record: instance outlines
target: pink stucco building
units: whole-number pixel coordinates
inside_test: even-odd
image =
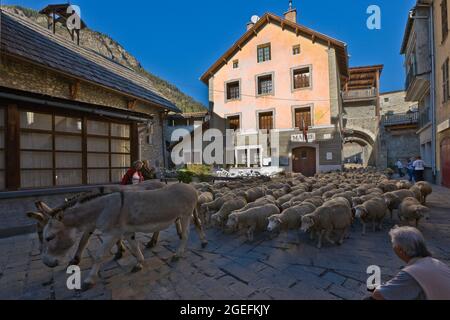
[[[211,126],[223,130],[229,128],[235,129],[238,136],[254,136],[259,129],[275,129],[279,133],[280,141],[279,154],[274,154],[270,147],[266,151],[259,143],[255,144],[247,142],[237,143],[235,153],[237,160],[241,162],[240,167],[254,167],[274,166],[274,156],[279,157],[278,166],[287,171],[301,172],[308,175],[321,171],[340,169],[342,160],[342,139],[341,135],[342,123],[340,116],[342,108],[341,85],[348,76],[348,57],[346,44],[297,23],[297,10],[290,7],[283,17],[268,13],[248,24],[245,34],[205,72],[201,79],[209,88],[209,97],[212,114]],[[308,141],[304,141],[307,130]]]

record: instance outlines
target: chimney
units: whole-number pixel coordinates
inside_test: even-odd
[[[252,22],[248,22],[247,25],[247,31],[251,29],[254,25],[254,23]]]
[[[297,23],[297,11],[296,9],[292,7],[292,0],[290,0],[289,3],[289,8],[287,12],[283,14],[285,19],[295,23]]]

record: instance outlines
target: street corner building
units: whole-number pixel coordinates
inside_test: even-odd
[[[61,194],[85,191],[89,185],[113,183],[118,183],[126,170],[136,159],[150,159],[157,165],[163,166],[166,151],[163,133],[164,116],[171,112],[181,112],[174,104],[156,92],[149,80],[134,71],[55,32],[50,11],[54,9],[51,5],[45,9],[49,19],[49,29],[13,13],[1,10],[0,113],[0,220],[6,231],[9,225],[26,225],[15,220],[24,218],[24,212],[33,208],[33,196],[44,197],[51,204],[61,200]],[[51,194],[60,194],[60,197],[52,198]]]
[[[202,75],[201,79],[209,88],[209,95],[211,118],[211,127],[223,130],[234,129],[236,140],[234,153],[236,166],[242,170],[251,169],[263,171],[278,162],[278,168],[288,172],[301,172],[307,176],[342,168],[343,130],[342,117],[343,103],[341,93],[341,89],[349,74],[347,48],[346,44],[297,23],[297,10],[290,7],[283,18],[267,12],[263,17],[252,17],[243,36],[227,51]],[[257,135],[259,130],[276,130],[279,135],[278,161],[275,161],[271,148],[272,141],[268,141],[268,150],[264,150],[260,144],[253,144],[252,136]]]

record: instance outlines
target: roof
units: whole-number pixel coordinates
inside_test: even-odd
[[[377,74],[380,75],[383,69],[384,65],[371,65],[369,66],[363,66],[353,67],[349,68],[349,77],[346,84],[348,90],[359,89],[365,87],[374,87],[376,84]]]
[[[204,110],[206,111],[192,112],[188,112],[180,114],[174,113],[172,113],[172,112],[167,115],[170,117],[174,117],[187,118],[204,117],[208,114],[208,111]]]
[[[335,48],[341,73],[345,76],[348,76],[348,60],[347,45],[343,42],[318,32],[299,24],[283,18],[271,13],[267,13],[251,28],[229,49],[199,78],[207,84],[210,77],[219,70],[222,66],[228,62],[233,55],[237,52],[250,40],[257,35],[258,31],[269,23],[274,23],[279,25],[284,29],[289,30],[299,35],[303,35],[311,38],[312,41],[321,42]]]
[[[403,54],[405,54],[410,35],[412,28],[414,20],[409,16],[407,22],[405,29],[404,36],[402,42],[400,53]]]
[[[39,25],[8,12],[1,11],[1,26],[0,53],[12,56],[60,73],[75,79],[85,81],[112,90],[136,100],[176,112],[181,112],[172,102],[165,98],[154,89],[150,80],[140,75],[135,71],[120,64],[92,50],[82,47],[63,37],[55,34]]]

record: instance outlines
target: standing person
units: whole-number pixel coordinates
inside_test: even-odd
[[[423,160],[422,160],[420,156],[419,155],[413,163],[414,171],[415,182],[422,181],[424,180],[424,170],[425,164]]]
[[[142,173],[144,180],[151,180],[156,178],[156,171],[154,167],[152,166],[150,161],[148,160],[143,160]]]
[[[123,185],[137,184],[144,181],[144,179],[141,171],[143,166],[143,162],[139,160],[138,160],[133,163],[133,165],[126,173],[123,177],[121,183]]]
[[[399,158],[396,163],[396,164],[398,171],[399,176],[402,177],[404,176],[403,171],[403,167],[404,167],[402,162]]]
[[[414,174],[414,170],[413,163],[415,159],[414,158],[410,158],[407,164],[407,172],[409,177],[409,181],[412,182],[413,180]]]

